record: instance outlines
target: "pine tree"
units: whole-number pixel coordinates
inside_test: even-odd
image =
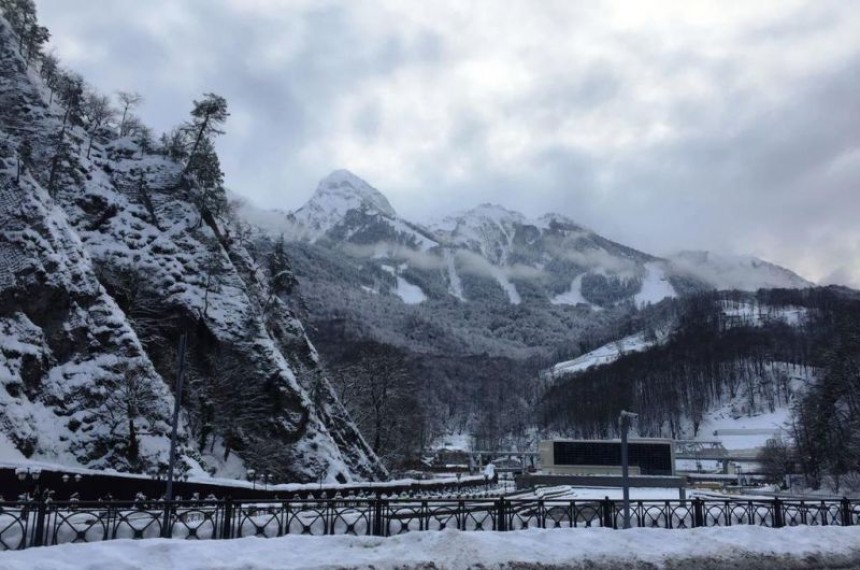
[[[206,93],[202,101],[194,101],[194,107],[191,113],[193,119],[183,127],[192,141],[189,153],[189,165],[199,151],[204,140],[210,140],[215,135],[224,133],[219,128],[229,116],[226,99],[213,93]]]
[[[284,236],[281,234],[274,244],[268,258],[269,284],[272,291],[276,294],[290,294],[297,283],[294,273],[291,269],[289,260],[286,252]]]

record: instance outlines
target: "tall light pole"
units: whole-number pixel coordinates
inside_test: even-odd
[[[621,411],[619,419],[621,434],[621,451],[622,473],[623,501],[623,528],[627,529],[631,528],[630,515],[629,479],[628,433],[631,419],[638,417],[638,414],[626,411]]]

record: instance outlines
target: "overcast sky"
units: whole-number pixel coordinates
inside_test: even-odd
[[[59,58],[102,91],[137,90],[147,99],[138,113],[159,132],[184,121],[195,98],[210,90],[227,97],[232,115],[218,145],[229,188],[263,206],[294,210],[310,197],[318,180],[335,168],[347,168],[384,192],[401,215],[417,221],[490,201],[532,216],[559,211],[613,239],[657,255],[688,248],[753,254],[786,266],[815,281],[860,285],[860,2],[851,0],[670,2],[402,0],[37,0],[41,19],[51,30]]]

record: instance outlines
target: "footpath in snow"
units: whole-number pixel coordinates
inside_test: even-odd
[[[513,532],[415,532],[391,538],[334,536],[326,537],[291,536],[274,539],[250,538],[223,541],[119,540],[89,544],[74,544],[0,553],[0,568],[7,570],[155,570],[159,569],[212,570],[334,569],[339,568],[407,569],[526,568],[545,570],[557,568],[587,569],[685,569],[712,570],[860,568],[860,527],[798,527],[771,529],[753,526],[683,530],[645,529],[618,530],[602,529],[550,530],[535,529]]]

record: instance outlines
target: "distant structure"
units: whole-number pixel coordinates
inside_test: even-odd
[[[596,476],[601,475],[616,476],[621,474],[621,442],[617,440],[585,440],[558,439],[540,441],[539,452],[542,473],[549,475],[563,475]],[[630,473],[634,476],[660,476],[671,477],[675,475],[675,454],[672,439],[637,439],[629,441],[629,451]]]

